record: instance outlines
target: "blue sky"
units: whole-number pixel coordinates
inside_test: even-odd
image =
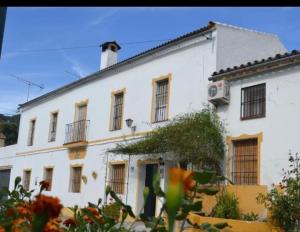
[[[9,7],[7,13],[5,30],[0,67],[0,113],[13,114],[20,103],[25,103],[27,96],[27,85],[7,75],[12,74],[44,86],[43,90],[31,86],[29,99],[39,96],[78,79],[77,75],[82,77],[99,70],[100,48],[96,46],[108,40],[116,40],[122,45],[118,59],[122,60],[159,44],[159,41],[146,43],[126,44],[131,42],[170,39],[207,25],[208,21],[215,21],[271,33],[277,34],[288,50],[300,49],[300,8],[294,7],[251,7],[129,7],[118,8],[96,7],[69,7],[65,8],[47,7],[35,7],[28,8]],[[52,49],[79,46],[92,46],[88,48],[63,50],[52,52],[19,52],[26,50]]]

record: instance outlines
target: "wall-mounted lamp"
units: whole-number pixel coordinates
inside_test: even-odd
[[[163,166],[164,164],[164,162],[161,156],[158,160],[160,165]]]
[[[131,128],[132,132],[135,132],[136,130],[136,126],[132,126],[133,122],[133,119],[129,118],[125,120],[126,122],[127,127]]]

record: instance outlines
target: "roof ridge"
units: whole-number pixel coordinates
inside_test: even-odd
[[[219,25],[232,28],[236,29],[241,30],[252,32],[259,34],[261,34],[269,36],[276,37],[278,38],[278,35],[273,33],[269,33],[256,30],[243,27],[241,27],[229,24],[218,22],[213,22],[217,25]]]
[[[282,53],[277,53],[276,55],[265,58],[258,60],[248,61],[250,62],[240,64],[239,66],[232,66],[225,69],[221,69],[218,71],[213,72],[212,77],[208,79],[210,80],[212,79],[216,76],[220,75],[233,71],[237,71],[241,69],[246,68],[260,64],[267,63],[273,61],[278,60],[295,55],[300,54],[300,50],[291,50],[293,51]]]

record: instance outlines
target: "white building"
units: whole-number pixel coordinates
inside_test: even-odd
[[[214,73],[210,80],[214,81],[212,85],[217,85],[222,83],[229,86],[230,92],[230,97],[226,102],[221,100],[216,94],[215,98],[218,100],[217,107],[217,111],[219,115],[226,123],[227,135],[227,146],[228,150],[227,159],[227,175],[239,184],[252,184],[265,185],[278,184],[282,179],[283,175],[282,168],[288,169],[289,165],[288,159],[290,153],[294,154],[300,151],[300,135],[299,137],[300,126],[299,122],[300,108],[299,95],[300,91],[300,66],[299,68],[300,55],[299,51],[295,50],[289,53],[279,54],[275,56],[264,59],[253,60],[240,66],[219,71]]]
[[[276,35],[269,34],[223,24],[211,22],[206,26],[118,63],[116,58],[121,47],[115,42],[102,43],[101,70],[84,78],[20,105],[21,115],[18,144],[0,149],[0,167],[3,176],[10,175],[10,189],[16,176],[21,176],[25,186],[31,189],[38,188],[38,182],[45,178],[51,179],[52,185],[49,194],[59,196],[65,206],[77,204],[83,207],[88,201],[96,202],[98,198],[104,198],[105,185],[110,184],[120,196],[138,212],[142,205],[142,189],[151,182],[151,174],[158,168],[163,175],[162,186],[164,188],[168,166],[173,165],[171,161],[164,160],[164,165],[160,165],[157,159],[150,160],[139,156],[135,157],[107,154],[106,150],[125,140],[130,141],[139,138],[157,126],[162,124],[178,114],[200,110],[207,101],[207,91],[208,79],[213,72],[250,61],[267,57],[286,52],[285,48]],[[283,127],[286,122],[276,125],[276,115],[269,119],[271,107],[283,119],[283,109],[287,108],[286,101],[278,99],[283,108],[279,108],[274,102],[267,103],[267,115],[264,119],[241,122],[239,118],[239,93],[241,86],[251,85],[262,80],[257,78],[245,81],[235,81],[230,88],[231,97],[229,105],[218,107],[218,111],[228,122],[230,135],[239,136],[244,133],[254,134],[269,130],[262,135],[264,139],[260,164],[261,174],[261,184],[269,184],[278,173],[272,173],[280,163],[276,160],[271,169],[267,169],[271,161],[267,159],[273,154],[277,157],[285,155],[285,149],[280,147],[286,141],[280,138],[283,134],[277,135],[274,143],[269,137],[277,129],[284,133]],[[270,84],[269,95],[278,91],[287,98],[291,96],[285,90],[291,83],[277,89],[275,86],[286,83],[286,79],[277,78],[276,84]],[[154,197],[147,205],[147,214],[152,215],[157,208]],[[125,119],[133,119],[132,129],[126,126]],[[297,135],[289,135],[296,142]],[[289,104],[297,102],[295,97]],[[291,120],[297,120],[294,114]],[[275,155],[273,149],[277,150]]]

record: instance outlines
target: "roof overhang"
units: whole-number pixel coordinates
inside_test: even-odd
[[[290,53],[287,53],[283,55],[278,54],[274,57],[270,57],[267,59],[263,59],[259,61],[249,62],[246,64],[242,64],[241,66],[227,69],[215,74],[209,78],[209,81],[230,80],[228,81],[233,80],[240,79],[248,77],[255,75],[264,73],[281,69],[300,64],[300,52],[299,52],[295,50]]]

